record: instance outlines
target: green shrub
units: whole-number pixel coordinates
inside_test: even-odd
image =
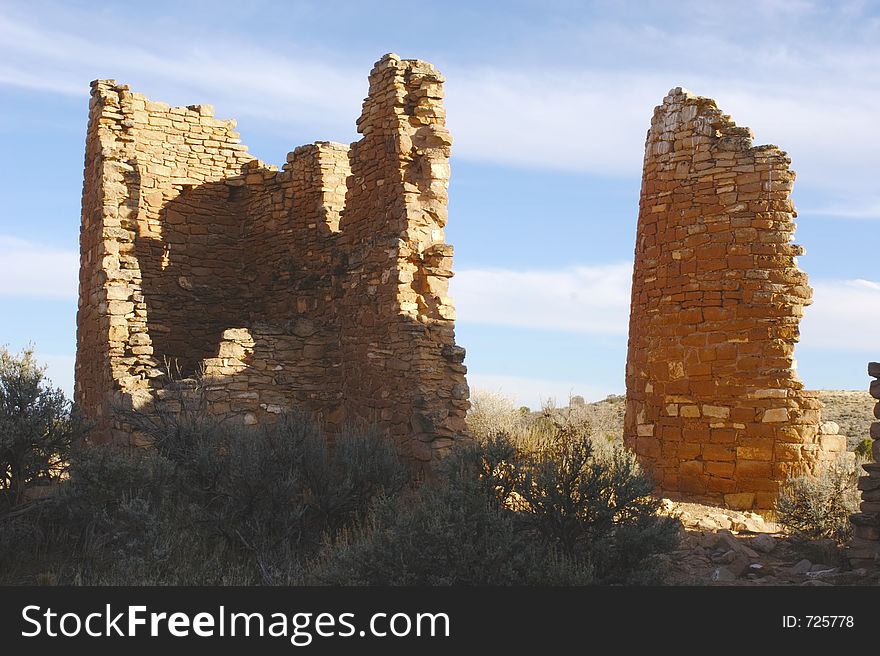
[[[857,474],[843,459],[827,467],[819,476],[803,476],[791,479],[780,490],[777,502],[778,521],[796,535],[810,539],[828,538],[843,542],[849,537],[851,530],[849,516],[859,510],[859,493],[857,489]]]
[[[568,557],[592,563],[596,571],[597,583],[649,583],[660,575],[651,556],[669,550],[676,544],[678,524],[658,514],[660,501],[651,496],[653,485],[640,471],[634,456],[619,445],[591,439],[587,433],[560,427],[542,443],[520,457],[514,490],[520,500],[518,507],[530,528]]]
[[[459,448],[442,463],[436,479],[427,482],[419,488],[396,497],[383,497],[378,500],[367,519],[354,529],[345,532],[337,543],[327,543],[324,553],[312,565],[306,579],[308,583],[337,585],[459,585],[566,584],[592,582],[592,571],[588,564],[574,562],[532,539],[519,524],[516,513],[503,505],[491,478],[481,475],[492,469],[485,448],[474,445]]]
[[[389,442],[370,432],[349,430],[337,436],[331,449],[314,422],[299,414],[282,416],[274,428],[250,430],[204,419],[183,422],[173,430],[174,440],[156,440],[157,448],[125,450],[107,446],[84,447],[74,455],[70,480],[61,493],[41,504],[38,512],[25,517],[0,517],[0,578],[13,569],[16,547],[4,535],[18,535],[18,549],[51,555],[54,579],[62,583],[105,584],[288,584],[301,578],[303,561],[343,527],[364,516],[375,495],[397,493],[409,478]]]
[[[140,424],[156,448],[127,450],[105,446],[84,447],[73,454],[69,479],[59,494],[0,516],[0,581],[130,585],[326,584],[435,585],[642,583],[658,580],[653,557],[673,546],[677,523],[656,515],[657,503],[648,497],[651,485],[640,473],[631,455],[605,440],[591,440],[584,425],[543,420],[511,437],[503,434],[454,449],[425,483],[416,486],[388,440],[372,432],[350,429],[334,437],[332,448],[316,423],[299,414],[285,415],[270,429],[246,429],[184,413],[175,420],[148,418]]]
[[[870,438],[863,439],[855,446],[854,451],[858,459],[863,462],[867,462],[872,460],[872,450],[873,440]]]
[[[83,425],[60,389],[50,387],[44,378],[45,368],[37,365],[32,348],[25,349],[16,357],[5,348],[0,347],[0,509],[13,507],[24,500],[26,486],[38,480],[57,480],[64,474],[71,445],[81,433]]]
[[[595,450],[588,436],[559,429],[542,446],[518,447],[504,434],[477,445],[461,448],[441,464],[438,479],[407,495],[380,500],[364,523],[327,548],[310,570],[310,582],[340,585],[379,584],[409,585],[466,584],[526,584],[649,583],[661,579],[654,556],[672,548],[677,541],[678,523],[657,514],[658,502],[650,498],[651,483],[639,472],[632,455],[610,445]]]

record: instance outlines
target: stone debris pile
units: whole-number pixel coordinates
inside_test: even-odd
[[[752,586],[796,585],[800,586],[867,585],[880,583],[880,570],[848,565],[842,548],[832,539],[804,540],[785,534],[779,525],[756,513],[663,499],[662,512],[680,520],[682,524],[679,547],[673,552],[660,557],[669,574],[669,583],[692,585]]]

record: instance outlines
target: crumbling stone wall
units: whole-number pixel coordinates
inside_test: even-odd
[[[656,107],[647,137],[635,253],[626,378],[625,443],[634,448],[664,494],[725,505],[738,509],[772,510],[780,482],[796,474],[812,471],[845,451],[846,441],[830,423],[822,426],[818,394],[804,391],[795,371],[794,346],[799,337],[798,323],[813,293],[795,259],[804,250],[793,243],[795,209],[789,197],[795,176],[787,155],[774,145],[752,147],[752,134],[722,113],[713,101],[676,88]]]
[[[462,349],[454,344],[454,311],[446,289],[452,273],[452,247],[444,242],[451,138],[445,128],[441,74],[429,64],[388,55],[375,64],[358,129],[364,138],[350,146],[321,141],[294,149],[281,171],[252,157],[239,140],[234,121],[215,120],[211,106],[172,107],[150,101],[111,80],[93,82],[84,178],[75,399],[97,425],[95,433],[102,440],[130,440],[115,411],[121,407],[175,410],[179,400],[169,393],[169,368],[183,378],[200,377],[202,400],[211,413],[253,424],[264,424],[289,407],[302,407],[313,412],[333,431],[348,421],[367,420],[394,437],[404,455],[427,463],[466,433],[464,418],[469,403]]]
[[[850,517],[853,529],[853,535],[847,549],[847,555],[853,567],[880,567],[880,421],[871,423],[870,436],[872,440],[872,462],[863,463],[862,468],[866,474],[859,477],[858,488],[861,492],[860,512],[854,514]],[[880,420],[880,362],[871,362],[868,366],[868,374],[873,378],[869,387],[870,394],[879,401],[874,406],[874,417]]]

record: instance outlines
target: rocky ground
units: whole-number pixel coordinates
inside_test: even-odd
[[[681,520],[683,532],[679,549],[662,558],[670,573],[670,583],[680,585],[734,585],[739,586],[786,585],[817,586],[850,585],[880,585],[880,568],[872,571],[848,568],[837,545],[831,540],[801,541],[785,534],[777,524],[763,519],[760,515],[697,504],[676,502],[663,499],[664,512]]]

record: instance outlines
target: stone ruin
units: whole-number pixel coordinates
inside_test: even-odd
[[[464,417],[469,406],[463,351],[454,341],[454,311],[447,292],[453,249],[444,242],[451,139],[445,127],[441,76],[432,65],[387,54],[375,65],[357,129],[364,137],[350,146],[321,141],[294,149],[281,171],[254,158],[240,142],[232,121],[215,120],[211,106],[172,107],[149,100],[110,80],[92,83],[83,197],[75,400],[96,425],[96,442],[136,440],[116,410],[180,411],[168,367],[187,380],[198,379],[200,399],[209,413],[255,426],[270,423],[289,407],[312,411],[332,433],[348,422],[369,421],[394,438],[403,456],[428,464],[468,434]],[[831,422],[822,423],[818,394],[802,390],[793,359],[799,320],[813,293],[795,259],[804,249],[792,244],[795,210],[789,197],[794,178],[787,155],[775,146],[752,146],[750,129],[738,127],[712,101],[677,88],[656,108],[647,138],[636,243],[626,376],[627,396],[624,437],[666,495],[741,509],[772,510],[781,481],[800,473],[814,473],[846,452],[846,441]]]
[[[850,516],[854,535],[850,540],[847,550],[847,556],[853,567],[880,566],[880,421],[871,423],[870,436],[872,440],[872,454],[873,462],[864,463],[861,468],[867,473],[858,479],[858,488],[861,492],[860,512]],[[868,373],[872,378],[869,389],[871,396],[878,400],[873,411],[875,418],[880,419],[880,362],[871,362],[868,366]]]
[[[787,155],[775,146],[752,146],[752,133],[721,112],[713,101],[676,87],[655,110],[647,136],[635,252],[626,378],[625,443],[634,449],[665,495],[740,509],[772,510],[781,481],[803,473],[814,473],[846,452],[846,440],[832,422],[822,423],[818,394],[805,391],[795,372],[794,347],[799,337],[798,323],[813,293],[795,259],[804,249],[792,243],[796,212],[789,197],[795,176]]]
[[[83,190],[75,400],[96,425],[95,441],[127,442],[133,439],[116,410],[128,407],[144,412],[180,410],[166,364],[184,380],[197,379],[202,402],[209,413],[255,426],[270,423],[287,408],[298,407],[314,413],[332,433],[348,422],[369,421],[394,438],[402,455],[424,464],[440,456],[466,434],[465,415],[469,406],[464,351],[454,343],[454,308],[446,290],[452,273],[452,247],[444,242],[451,139],[445,125],[442,76],[431,64],[390,54],[375,64],[357,128],[362,138],[349,146],[321,141],[294,149],[281,171],[254,158],[240,142],[234,121],[215,119],[210,105],[174,107],[152,101],[109,79],[92,83]]]

